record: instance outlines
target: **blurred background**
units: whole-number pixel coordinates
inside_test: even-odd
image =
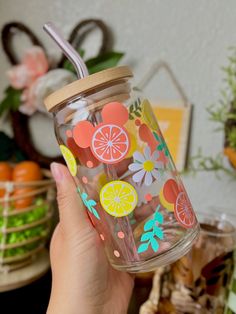
[[[236,180],[235,171],[224,154],[225,137],[224,126],[219,132],[215,132],[219,126],[216,122],[210,121],[212,116],[208,111],[209,106],[217,107],[222,96],[221,90],[228,90],[225,73],[221,68],[229,65],[229,56],[235,55],[235,51],[228,48],[236,46],[235,18],[236,12],[236,2],[232,0],[224,1],[219,0],[203,1],[185,0],[173,1],[150,0],[142,1],[128,0],[124,1],[92,0],[64,0],[20,0],[0,0],[0,29],[6,24],[15,21],[23,23],[31,29],[45,46],[50,61],[55,63],[61,56],[60,51],[42,29],[44,22],[53,21],[67,38],[73,28],[81,21],[85,19],[101,19],[109,28],[112,34],[112,50],[125,53],[118,65],[128,65],[133,69],[135,85],[140,83],[156,62],[163,61],[167,63],[177,79],[193,108],[189,139],[189,165],[188,170],[184,172],[182,177],[195,211],[208,212],[216,209],[223,213],[233,213],[235,209],[235,200]],[[60,153],[54,134],[52,118],[37,112],[29,119],[30,132],[34,145],[40,153],[49,156],[54,156]],[[179,99],[179,93],[173,85],[165,71],[161,71],[144,87],[144,92],[154,104],[160,101],[174,101]],[[92,58],[98,54],[101,40],[101,34],[99,30],[94,30],[84,42],[85,59]],[[0,97],[4,97],[4,90],[10,83],[5,74],[11,66],[1,46],[0,51]],[[200,164],[205,156],[211,157],[209,167],[213,171],[190,171],[194,166],[193,157],[198,155],[201,148]],[[26,37],[16,36],[13,45],[13,49],[19,57],[23,55],[25,48],[30,46],[29,42]],[[0,118],[0,130],[11,137],[13,133],[8,115],[4,114]],[[232,81],[233,87],[236,95],[236,82]],[[49,286],[47,282],[42,282],[42,287]],[[214,162],[221,155],[219,164]],[[9,295],[5,295],[5,300],[10,300]],[[236,130],[235,132],[235,148],[236,146]],[[197,168],[202,168],[198,162]],[[47,296],[42,303],[47,301]],[[207,168],[206,162],[203,168]]]

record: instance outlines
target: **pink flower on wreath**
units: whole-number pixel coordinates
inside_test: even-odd
[[[33,46],[26,51],[22,59],[21,64],[14,66],[9,70],[7,71],[7,75],[9,79],[11,86],[16,89],[23,89],[22,98],[22,104],[19,109],[21,111],[26,114],[30,115],[35,112],[32,94],[32,90],[36,83],[39,78],[43,76],[47,72],[49,68],[49,64],[45,54],[42,48],[37,46]]]
[[[22,61],[20,65],[13,66],[10,70],[7,71],[7,75],[9,79],[11,86],[16,89],[21,89],[25,88],[29,86],[39,77],[45,74],[49,70],[49,65],[45,54],[42,48],[37,46],[33,46],[33,47],[28,49],[23,56]]]

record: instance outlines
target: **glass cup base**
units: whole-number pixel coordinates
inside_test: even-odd
[[[131,273],[141,273],[150,272],[155,270],[159,267],[162,267],[171,264],[183,256],[188,253],[198,236],[200,231],[200,226],[197,224],[195,228],[187,236],[183,238],[170,249],[153,258],[146,261],[136,262],[129,266],[130,265],[119,265],[112,263],[111,263],[113,267],[114,268],[120,271],[123,271]]]

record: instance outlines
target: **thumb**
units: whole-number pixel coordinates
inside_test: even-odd
[[[91,223],[83,206],[82,202],[77,193],[75,184],[72,177],[69,172],[66,166],[56,163],[51,163],[51,171],[54,178],[56,182],[57,190],[57,198],[59,210],[60,222],[61,227],[65,230],[66,233],[86,229],[89,227],[93,228]]]

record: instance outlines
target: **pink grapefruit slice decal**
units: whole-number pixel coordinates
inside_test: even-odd
[[[121,126],[110,124],[103,124],[98,127],[94,133],[92,138],[91,149],[95,157],[102,162],[108,164],[113,164],[118,162],[124,159],[128,152],[129,151],[130,143],[128,135],[125,129]]]
[[[180,224],[186,228],[192,228],[195,223],[195,215],[192,209],[190,202],[186,196],[184,192],[180,192],[178,196],[175,204],[174,213],[177,220]]]

